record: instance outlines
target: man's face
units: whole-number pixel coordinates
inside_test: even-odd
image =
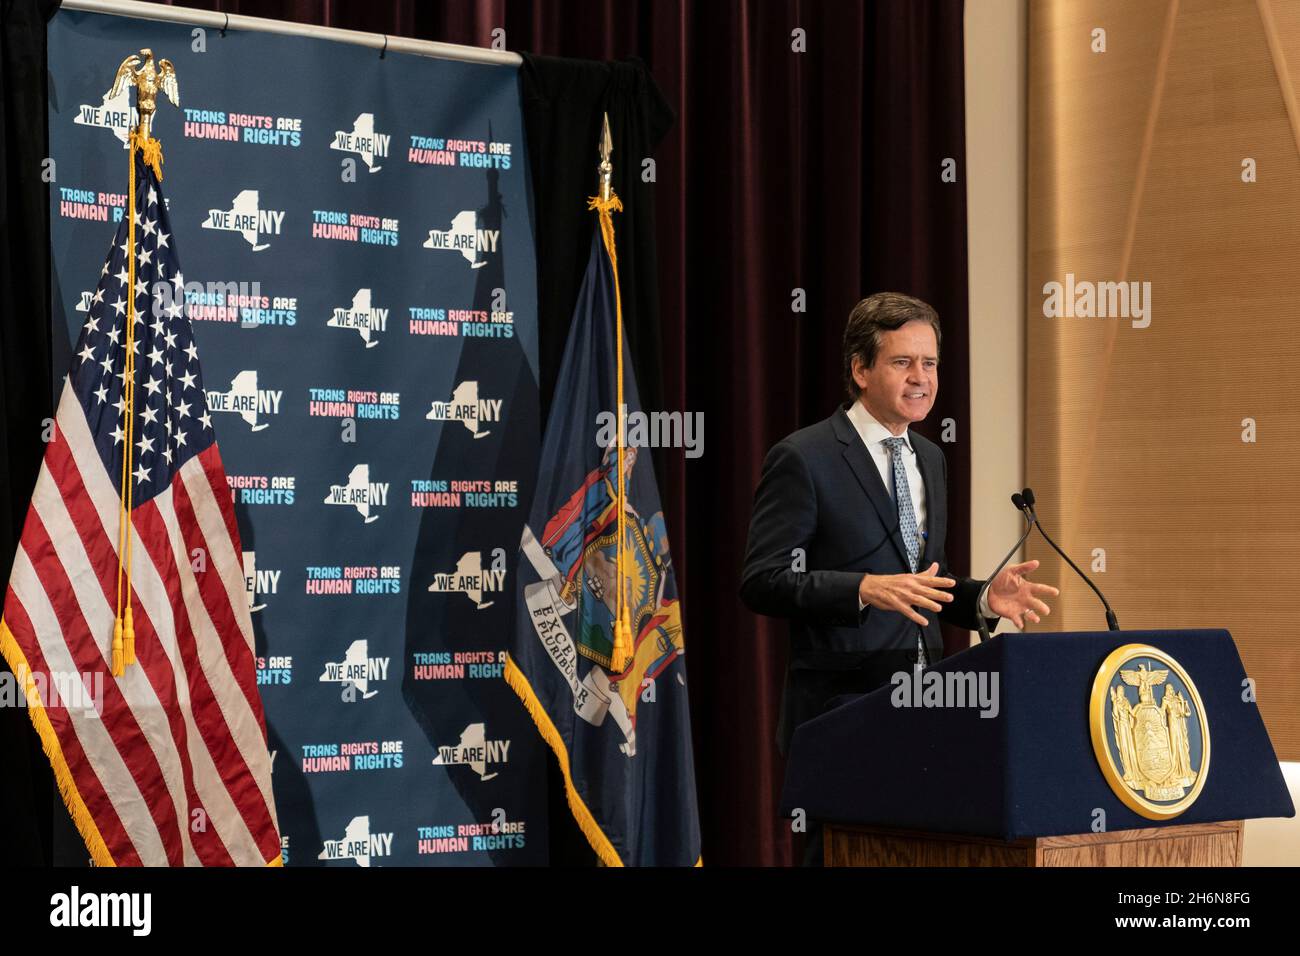
[[[854,361],[854,379],[861,391],[859,398],[878,421],[890,428],[905,428],[907,424],[922,421],[932,408],[937,392],[938,347],[934,329],[926,321],[912,321],[895,330],[884,332],[873,366],[867,368],[858,357]]]

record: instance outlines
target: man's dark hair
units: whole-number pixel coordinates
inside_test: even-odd
[[[843,344],[843,376],[847,393],[851,399],[857,400],[860,391],[853,377],[853,360],[860,355],[865,367],[872,367],[879,351],[882,333],[895,330],[912,321],[927,321],[934,330],[937,344],[941,343],[941,331],[937,313],[930,305],[916,298],[899,293],[884,292],[874,294],[858,302],[851,311],[845,329]]]

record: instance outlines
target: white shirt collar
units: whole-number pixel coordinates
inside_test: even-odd
[[[874,417],[860,400],[855,400],[846,412],[849,419],[865,444],[870,448],[886,439],[896,437],[902,437],[907,448],[914,452],[910,437],[910,430],[905,430],[902,436],[894,436],[892,432]]]

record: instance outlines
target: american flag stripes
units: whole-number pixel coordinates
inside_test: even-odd
[[[129,217],[123,218],[99,279],[57,411],[54,430],[35,488],[5,599],[0,645],[11,668],[28,687],[29,710],[58,777],[61,791],[96,863],[103,865],[277,865],[280,849],[262,705],[257,691],[253,635],[242,571],[241,548],[232,502],[206,404],[195,343],[183,307],[183,280],[157,176],[137,155],[134,161],[136,262],[133,286],[128,269]],[[129,590],[134,623],[136,660],[117,678],[111,672],[117,589],[124,450],[132,441]],[[61,706],[51,690],[72,674],[91,692],[103,688],[95,707]],[[126,414],[128,298],[134,300],[135,413],[133,435]]]

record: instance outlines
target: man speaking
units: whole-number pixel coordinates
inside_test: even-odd
[[[982,580],[948,577],[944,548],[947,525],[946,462],[940,447],[907,427],[925,418],[934,404],[938,383],[940,328],[936,311],[918,299],[895,293],[880,293],[860,301],[850,313],[844,335],[842,375],[852,402],[825,420],[788,436],[769,451],[755,495],[741,590],[742,599],[754,612],[791,619],[792,642],[778,730],[778,747],[784,755],[796,725],[819,715],[839,695],[864,693],[888,683],[893,673],[937,661],[943,653],[939,619],[973,631],[982,611],[992,630],[1001,616],[1021,627],[1050,612],[1042,598],[1059,594],[1056,588],[1027,580],[1037,561],[1008,566],[997,576],[977,609]],[[808,847],[819,859],[819,846]]]

